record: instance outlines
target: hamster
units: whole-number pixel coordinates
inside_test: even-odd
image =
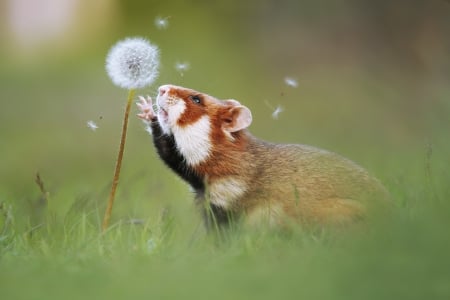
[[[359,165],[337,154],[310,146],[297,144],[277,144],[261,140],[252,135],[247,128],[253,123],[251,110],[236,100],[219,100],[212,96],[194,90],[173,85],[161,85],[156,100],[157,113],[154,112],[151,98],[140,97],[138,117],[150,123],[155,148],[165,164],[190,185],[195,194],[196,203],[202,214],[207,227],[214,225],[221,227],[227,225],[233,220],[239,220],[253,226],[265,223],[271,226],[282,226],[291,222],[305,224],[347,224],[364,218],[370,205],[388,198],[388,193],[377,179],[373,178]]]

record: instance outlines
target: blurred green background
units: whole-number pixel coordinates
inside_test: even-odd
[[[153,95],[160,84],[171,83],[188,87],[222,98],[235,98],[252,109],[254,121],[250,129],[255,136],[272,141],[309,144],[337,152],[359,163],[386,184],[400,206],[408,209],[433,198],[448,201],[450,173],[450,3],[445,0],[378,0],[205,1],[21,0],[3,0],[0,9],[0,201],[12,206],[18,229],[40,224],[40,192],[34,177],[39,172],[49,193],[51,211],[65,213],[76,203],[88,203],[100,216],[103,212],[117,154],[122,118],[127,92],[114,86],[107,76],[104,68],[106,53],[115,42],[128,36],[144,36],[161,48],[160,77],[154,85],[137,93]],[[142,123],[136,118],[131,118],[120,183],[113,214],[114,221],[122,219],[155,219],[168,207],[172,210],[178,227],[192,231],[201,222],[194,210],[187,187],[160,163]],[[191,68],[182,75],[175,68],[176,62],[189,62]],[[155,24],[156,17],[167,18],[168,28],[159,28]],[[284,109],[277,120],[271,117],[274,108],[281,105]],[[293,77],[299,83],[297,88],[286,85],[285,77]],[[94,132],[85,125],[91,119],[100,127]],[[411,210],[417,215],[421,209]]]
[[[450,4],[445,1],[331,1],[131,1],[43,0],[37,1],[13,0],[2,3],[0,91],[2,107],[0,111],[0,197],[22,201],[35,189],[34,174],[39,171],[51,191],[80,195],[95,182],[100,190],[108,185],[116,157],[126,91],[117,88],[110,81],[104,69],[105,54],[115,42],[127,36],[144,36],[161,47],[161,76],[154,85],[139,93],[153,95],[160,84],[171,83],[190,87],[221,98],[235,98],[250,107],[254,114],[254,122],[250,129],[256,136],[273,141],[311,144],[340,153],[358,162],[383,180],[392,180],[423,168],[428,147],[432,147],[435,155],[441,154],[448,164],[450,113]],[[149,138],[138,120],[132,118],[122,175],[152,188],[142,192],[151,199],[155,189],[164,194],[173,186],[182,191],[186,188],[165,169],[156,157]],[[190,69],[181,76],[174,66],[177,61],[190,63]],[[157,17],[167,18],[169,26],[163,30],[154,25]],[[285,110],[276,121],[270,116],[274,108],[280,104]],[[298,82],[298,88],[292,88],[284,83],[284,77],[294,77]],[[85,124],[90,120],[96,122],[100,128],[93,133]],[[140,213],[144,201],[137,200],[134,205]],[[121,191],[127,186],[124,181],[120,186]]]

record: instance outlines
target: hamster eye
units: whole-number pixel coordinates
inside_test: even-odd
[[[199,104],[201,103],[201,99],[200,96],[196,95],[192,95],[194,96],[190,96],[191,99],[194,103]]]

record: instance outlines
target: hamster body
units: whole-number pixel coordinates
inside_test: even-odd
[[[185,88],[172,85],[164,85],[159,88],[156,102],[158,109],[157,114],[153,112],[151,99],[141,98],[142,103],[138,104],[142,112],[138,117],[151,122],[153,141],[160,157],[168,166],[191,186],[196,196],[196,202],[204,217],[205,223],[209,228],[213,223],[220,225],[228,224],[231,219],[243,219],[243,222],[252,225],[266,223],[272,226],[284,225],[292,221],[303,223],[322,224],[349,223],[364,217],[367,209],[374,202],[382,201],[388,197],[386,191],[378,181],[372,177],[362,168],[350,160],[331,152],[306,145],[292,144],[277,144],[264,141],[252,136],[246,128],[253,122],[250,110],[235,100],[219,100],[209,95]]]

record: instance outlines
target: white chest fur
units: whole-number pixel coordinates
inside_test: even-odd
[[[193,124],[185,126],[174,126],[172,130],[177,146],[178,151],[183,155],[188,165],[195,166],[207,159],[210,153],[212,147],[210,139],[210,133],[211,127],[209,117],[205,115]]]

